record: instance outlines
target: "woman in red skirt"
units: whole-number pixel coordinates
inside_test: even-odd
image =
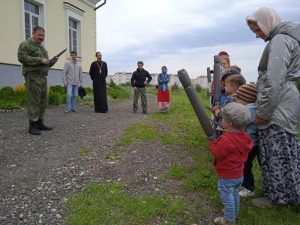
[[[167,68],[166,66],[162,66],[162,74],[161,72],[158,76],[158,93],[157,97],[158,101],[158,106],[160,109],[162,113],[167,112],[170,106],[170,98],[168,86],[170,79],[169,75],[167,73]]]

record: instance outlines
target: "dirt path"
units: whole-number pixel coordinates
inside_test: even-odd
[[[140,112],[136,114],[132,113],[132,100],[124,102],[109,104],[109,114],[94,114],[92,105],[79,106],[78,113],[65,114],[62,107],[51,107],[47,109],[46,120],[47,124],[54,127],[54,131],[45,132],[40,136],[32,136],[27,134],[27,120],[25,111],[20,112],[0,113],[0,212],[0,225],[32,225],[39,224],[52,225],[57,224],[62,225],[67,224],[64,218],[65,208],[64,199],[80,191],[89,182],[111,182],[124,181],[129,192],[135,195],[140,195],[146,193],[159,194],[168,193],[174,195],[181,195],[178,182],[164,177],[172,163],[184,164],[192,162],[190,157],[176,153],[158,142],[149,142],[129,146],[125,148],[117,145],[118,139],[122,134],[124,129],[136,121],[143,121],[158,122]],[[157,112],[154,96],[148,96],[149,113]],[[81,149],[88,149],[92,151],[86,157],[79,154]],[[118,159],[113,160],[109,157],[118,151]],[[198,224],[208,224],[205,217],[206,222]]]

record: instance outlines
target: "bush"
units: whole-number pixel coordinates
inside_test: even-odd
[[[196,92],[197,92],[201,93],[203,89],[199,84],[196,84],[195,87]]]
[[[129,98],[130,95],[128,91],[123,88],[119,86],[115,86],[114,88],[109,87],[107,88],[107,92],[110,97],[114,99]]]
[[[120,86],[127,87],[131,87],[131,85],[132,87],[131,82],[125,82],[127,83],[120,84]]]
[[[65,100],[64,97],[64,96],[57,92],[54,92],[54,91],[50,89],[49,92],[48,99],[48,103],[51,105],[58,105],[63,104]]]
[[[20,104],[22,106],[26,106],[28,102],[28,96],[27,92],[23,92],[19,91],[15,93],[14,103],[15,102],[16,102]]]
[[[57,93],[61,95],[65,95],[66,93],[66,88],[63,86],[58,85],[54,86],[50,86],[49,91],[50,94],[50,90],[54,92],[55,93]]]
[[[175,92],[179,91],[179,87],[176,81],[171,87],[171,91],[174,92]]]
[[[18,109],[22,108],[21,105],[16,102],[13,102],[5,100],[0,100],[0,109],[5,110],[9,110]]]
[[[15,95],[15,91],[14,90],[12,87],[4,87],[0,89],[0,98],[3,99],[13,99]]]
[[[26,88],[25,84],[19,84],[21,85],[17,85],[15,88],[15,91],[18,93],[25,93],[26,92]]]
[[[20,85],[16,87],[16,91],[11,87],[4,87],[1,89],[0,90],[0,108],[6,110],[19,109],[27,105],[28,100],[28,96],[24,85]]]
[[[113,88],[117,86],[116,83],[112,80],[114,79],[110,79],[109,87]]]
[[[90,87],[85,87],[86,93],[88,95],[93,95],[93,89]]]

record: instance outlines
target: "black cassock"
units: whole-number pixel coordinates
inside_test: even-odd
[[[91,64],[89,73],[93,81],[93,85],[94,99],[95,112],[106,113],[108,110],[107,100],[106,87],[106,78],[108,74],[107,66],[106,62],[102,61],[96,61]]]

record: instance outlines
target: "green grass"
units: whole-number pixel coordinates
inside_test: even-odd
[[[67,200],[66,203],[69,208],[69,214],[67,217],[70,225],[121,225],[164,224],[191,224],[191,218],[187,212],[189,211],[188,204],[183,198],[172,198],[169,196],[158,196],[150,195],[139,197],[134,197],[125,192],[120,184],[91,184],[86,187],[85,191]]]
[[[252,206],[247,202],[243,201],[239,216],[239,225],[299,225],[300,223],[300,213],[299,208],[293,207],[289,207],[289,206],[282,208],[282,207],[262,208],[256,208]]]
[[[117,152],[113,152],[109,154],[106,156],[106,159],[114,161],[119,159],[120,157],[120,156]]]
[[[122,146],[127,146],[135,142],[136,141],[152,141],[156,139],[157,137],[157,133],[154,125],[148,122],[138,122],[133,124],[125,130],[125,132],[120,139],[119,145]]]
[[[176,179],[180,180],[186,178],[187,175],[185,170],[181,166],[176,164],[172,164],[170,168],[170,171],[168,175],[166,176],[171,179]]]
[[[151,115],[152,118],[164,121],[168,127],[167,132],[161,134],[154,123],[146,122],[140,122],[133,124],[125,130],[124,134],[120,139],[120,145],[125,146],[138,142],[151,141],[160,141],[176,151],[184,151],[194,158],[194,163],[183,167],[177,164],[172,164],[166,178],[182,180],[182,190],[186,192],[198,192],[206,196],[211,208],[219,215],[222,215],[222,205],[217,188],[217,178],[213,166],[213,158],[209,150],[206,137],[200,125],[184,92],[180,91],[171,94],[171,108],[168,114],[155,113]],[[167,196],[144,196],[134,197],[125,192],[120,184],[90,184],[85,191],[73,197],[66,202],[70,210],[67,219],[71,225],[126,224],[182,224],[186,225],[195,223],[202,217],[206,217],[207,212],[203,207],[202,199],[187,199],[186,197],[174,198]],[[262,209],[255,207],[251,204],[251,198],[241,199],[241,206],[239,216],[239,225],[295,225],[300,224],[300,211],[299,207],[274,207]],[[254,171],[256,182],[256,198],[262,194],[261,186],[262,181],[258,165],[259,164],[255,163],[253,171]],[[209,102],[204,91],[198,94],[204,106],[208,106]],[[115,160],[119,157],[118,153],[112,153],[105,158]]]
[[[107,87],[107,92],[108,96],[109,96],[113,99],[128,99],[130,95],[130,89],[127,87],[117,86],[109,87],[111,86]]]
[[[92,151],[91,148],[87,147],[84,147],[79,150],[79,155],[83,157],[91,155]]]

